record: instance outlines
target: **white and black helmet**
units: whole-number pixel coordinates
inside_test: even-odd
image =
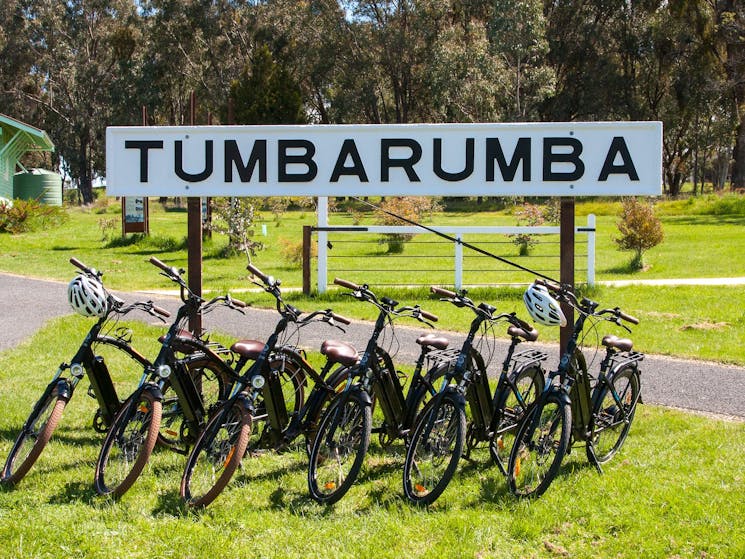
[[[105,316],[109,309],[108,304],[108,295],[103,286],[100,282],[85,275],[77,275],[68,285],[68,300],[72,308],[78,313],[84,316],[93,317],[101,317]]]
[[[535,284],[531,284],[524,293],[523,297],[525,305],[529,313],[536,322],[548,326],[566,326],[567,322],[559,304],[549,293],[545,286]]]

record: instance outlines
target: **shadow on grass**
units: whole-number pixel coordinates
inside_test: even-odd
[[[200,517],[202,512],[206,509],[200,508],[188,507],[177,492],[167,492],[158,495],[157,503],[152,512],[155,515],[189,516]]]
[[[50,497],[48,503],[54,505],[67,505],[73,502],[80,502],[96,508],[100,508],[108,505],[114,501],[112,498],[102,497],[98,495],[90,481],[71,481],[66,483],[62,489]]]

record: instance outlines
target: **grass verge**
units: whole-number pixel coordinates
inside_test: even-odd
[[[625,446],[600,476],[587,464],[582,447],[574,449],[549,491],[539,501],[516,501],[510,496],[496,468],[489,464],[486,451],[476,451],[475,462],[463,462],[447,491],[431,509],[414,509],[403,500],[401,488],[402,446],[385,451],[374,441],[359,483],[335,508],[319,507],[306,496],[306,458],[302,450],[247,458],[233,483],[209,509],[201,512],[184,511],[178,500],[177,488],[185,457],[157,450],[151,463],[130,492],[120,501],[98,498],[92,488],[93,466],[103,437],[89,428],[95,405],[80,389],[68,406],[57,433],[31,473],[16,489],[0,488],[0,557],[134,558],[169,557],[340,557],[344,558],[457,557],[693,558],[745,556],[741,514],[745,507],[742,449],[745,445],[745,424],[710,419],[642,404]],[[18,348],[0,354],[0,456],[4,459],[30,408],[59,362],[72,355],[90,324],[82,318],[70,317],[52,323]],[[133,323],[135,345],[149,355],[154,351],[154,338],[163,330]]]

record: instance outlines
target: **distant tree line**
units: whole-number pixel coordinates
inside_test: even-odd
[[[147,107],[150,125],[177,125],[189,122],[189,92],[197,92],[200,122],[251,124],[561,121],[580,120],[661,120],[664,124],[664,189],[676,196],[690,176],[698,190],[705,180],[721,190],[729,180],[733,188],[745,188],[745,7],[738,0],[188,0],[4,0],[0,2],[0,111],[45,129],[57,146],[56,156],[79,187],[85,201],[92,201],[92,179],[104,173],[105,127],[141,124],[141,106]]]

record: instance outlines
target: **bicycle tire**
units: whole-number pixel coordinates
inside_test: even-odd
[[[96,463],[94,483],[97,493],[101,495],[110,495],[118,498],[128,491],[142,472],[150,457],[158,437],[162,411],[162,404],[152,391],[147,389],[137,392],[124,403],[108,431]]]
[[[340,393],[323,416],[311,450],[308,473],[308,486],[312,498],[320,503],[328,505],[334,504],[346,494],[358,476],[360,471],[370,442],[371,426],[371,414],[370,405],[363,401],[358,391]]]
[[[251,429],[252,418],[241,397],[227,403],[215,413],[198,439],[187,461],[180,485],[180,497],[191,507],[206,507],[218,497],[230,481],[245,454]]]
[[[601,383],[596,387],[597,392],[593,398],[594,404],[589,430],[591,434],[586,448],[588,459],[592,462],[594,457],[599,464],[607,463],[622,446],[629,432],[635,413],[640,391],[640,381],[638,372],[630,366],[610,375],[607,380],[608,384]],[[619,409],[616,401],[610,388],[612,384],[623,405],[623,409]]]
[[[45,395],[40,402],[36,404],[15,441],[5,463],[0,480],[5,484],[14,485],[22,480],[37,460],[48,443],[60,420],[69,398],[60,396],[56,386]]]
[[[544,387],[545,378],[542,370],[538,367],[533,366],[522,370],[516,374],[511,372],[512,384],[508,383],[504,394],[500,396],[494,410],[495,417],[499,420],[494,433],[489,442],[489,449],[491,457],[502,473],[506,475],[510,452],[514,443],[516,433],[523,418],[542,392]],[[525,405],[521,404],[512,388],[513,383],[517,388]]]
[[[342,391],[349,376],[349,368],[345,367],[340,367],[326,379],[326,383],[333,389],[333,393],[321,394],[313,408],[308,410],[307,428],[304,433],[305,448],[307,456],[310,457],[313,442],[317,434],[321,419],[337,395]]]
[[[568,449],[571,432],[571,405],[556,393],[552,392],[526,415],[518,430],[508,464],[508,483],[511,493],[518,497],[538,497],[546,491],[557,474],[564,456]],[[537,422],[533,421],[537,415]]]
[[[404,493],[411,502],[420,505],[428,505],[434,502],[447,487],[455,472],[462,453],[466,432],[466,416],[463,406],[458,400],[454,392],[447,391],[441,397],[430,400],[420,414],[407,451],[403,474]]]

